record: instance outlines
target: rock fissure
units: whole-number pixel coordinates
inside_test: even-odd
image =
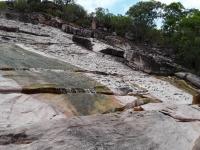
[[[0,87],[0,93],[3,94],[15,93],[32,94],[46,93],[59,94],[65,94],[78,93],[95,94],[112,95],[114,95],[114,93],[110,91],[99,91],[94,88],[95,89],[90,89],[74,88],[64,88],[48,87],[41,87],[37,88],[12,88],[8,89],[10,88],[2,89]]]
[[[159,111],[163,114],[168,116],[178,121],[179,122],[193,122],[200,121],[200,119],[196,118],[198,119],[194,118],[190,118],[178,115],[177,115],[165,110],[164,110]]]
[[[28,144],[32,143],[32,142],[37,140],[37,138],[35,137],[30,137],[25,133],[17,133],[19,134],[14,134],[0,135],[0,145],[7,145],[12,144],[21,145]]]

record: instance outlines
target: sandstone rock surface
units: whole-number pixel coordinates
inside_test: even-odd
[[[0,30],[0,41],[5,44],[0,44],[0,89],[17,89],[17,93],[0,93],[1,103],[0,108],[2,115],[0,118],[0,149],[4,150],[29,150],[39,149],[44,150],[50,149],[54,150],[98,149],[151,150],[189,150],[198,148],[198,139],[200,135],[199,106],[191,105],[193,96],[184,89],[174,85],[169,82],[148,74],[134,70],[123,63],[119,58],[101,53],[101,50],[109,48],[116,48],[111,45],[95,39],[91,39],[92,47],[92,52],[72,41],[73,36],[53,27],[16,21],[0,18],[0,25],[5,26],[13,27],[26,32],[8,32],[4,30]],[[42,93],[47,89],[61,89],[60,93]],[[124,53],[131,49],[123,44],[117,44],[119,49],[125,46]],[[38,93],[22,93],[23,89],[30,89]],[[71,89],[71,93],[65,93],[64,89]],[[55,26],[60,26],[62,23],[58,25],[54,19]],[[40,20],[45,20],[45,18],[40,17]],[[38,89],[42,89],[40,94]]]
[[[198,136],[197,132],[200,131],[198,122],[196,122],[185,124],[178,122],[169,117],[157,112],[138,112],[130,113],[126,112],[121,114],[114,114],[83,117],[79,118],[63,119],[42,123],[27,127],[4,131],[0,133],[0,148],[3,150],[7,150],[11,149],[13,150],[38,149],[42,150],[51,149],[55,150],[68,149],[72,150],[87,149],[109,149],[114,150],[118,149],[131,150],[147,150],[151,149],[156,150],[169,150],[167,149],[175,150],[179,149],[184,150],[189,150],[193,148],[195,140]]]

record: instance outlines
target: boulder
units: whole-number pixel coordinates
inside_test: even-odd
[[[171,75],[175,72],[177,68],[176,67],[170,59],[165,58],[162,56],[154,54],[146,53],[145,51],[129,50],[130,51],[126,51],[125,58],[127,61],[127,65],[131,67],[145,72],[150,74],[165,75]]]
[[[176,76],[180,78],[188,81],[198,88],[200,88],[200,77],[191,73],[185,72],[179,72],[175,73]]]
[[[119,49],[107,48],[102,50],[99,52],[103,52],[102,53],[114,56],[124,58],[124,51]]]
[[[129,66],[132,68],[134,68],[145,72],[150,74],[165,75],[172,75],[177,71],[184,70],[182,67],[175,63],[174,56],[172,53],[169,58],[167,54],[168,52],[169,51],[160,48],[158,47],[154,47],[150,45],[146,45],[142,44],[142,45],[131,43],[130,44],[128,44],[132,47],[128,49],[126,49],[124,57],[125,57],[128,66]]]
[[[76,36],[74,35],[72,39],[73,41],[74,42],[83,47],[89,50],[93,50],[93,47],[91,46],[93,46],[90,40],[90,39],[78,36]]]
[[[67,24],[62,24],[61,28],[62,30],[63,31],[67,33],[76,35],[86,37],[92,37],[92,31],[88,29],[85,29],[77,27]]]

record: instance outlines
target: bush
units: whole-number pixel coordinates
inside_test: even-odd
[[[27,11],[28,5],[26,0],[16,0],[14,3],[14,8],[19,11],[23,12]]]
[[[81,19],[86,18],[87,18],[87,13],[82,6],[72,3],[72,4],[65,5],[65,6],[63,10],[63,19],[69,22],[76,22]]]
[[[0,10],[4,10],[7,9],[7,5],[5,1],[1,1],[0,4]]]

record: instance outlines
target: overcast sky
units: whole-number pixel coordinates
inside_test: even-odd
[[[114,13],[115,14],[124,14],[128,9],[131,6],[141,0],[76,0],[76,2],[80,4],[89,12],[95,11],[94,10],[95,8],[100,7],[106,8],[110,10],[110,12]],[[160,1],[168,4],[172,2],[178,2],[178,1],[182,3],[186,8],[196,8],[200,9],[200,0],[158,0]],[[144,1],[146,0],[142,0]]]

